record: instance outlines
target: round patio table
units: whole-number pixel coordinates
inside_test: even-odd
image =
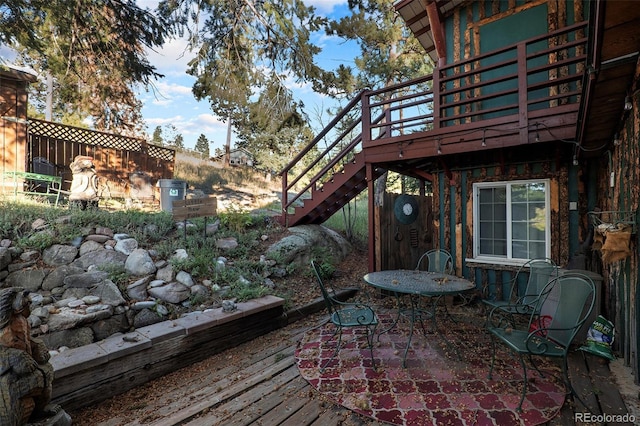
[[[443,296],[467,292],[475,288],[475,284],[466,279],[452,275],[442,273],[417,270],[402,270],[388,270],[368,273],[364,277],[365,282],[374,287],[394,294],[398,300],[398,314],[394,323],[388,329],[381,332],[382,335],[395,327],[401,315],[405,314],[409,319],[410,327],[407,344],[404,352],[402,365],[406,368],[406,358],[412,338],[415,319],[419,320],[424,331],[423,318],[431,318],[434,331],[439,335],[436,320],[436,310],[438,302]],[[433,301],[430,309],[426,310],[419,307],[418,300],[420,296],[431,297]],[[410,303],[408,309],[403,309],[399,300],[402,295],[409,295]]]

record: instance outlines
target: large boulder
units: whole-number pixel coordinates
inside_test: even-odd
[[[287,265],[293,263],[300,265],[308,265],[311,258],[326,251],[338,262],[343,260],[352,250],[351,244],[339,234],[332,230],[321,225],[303,225],[289,228],[290,235],[271,245],[266,252],[266,257],[277,260],[280,265]]]

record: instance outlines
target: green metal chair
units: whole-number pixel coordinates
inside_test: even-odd
[[[453,274],[453,263],[451,254],[447,250],[441,249],[433,249],[424,253],[419,259],[415,268],[417,270],[424,270],[432,272],[439,272],[449,274]],[[426,269],[421,269],[426,267]]]
[[[429,272],[437,272],[447,274],[453,274],[454,272],[453,259],[451,253],[444,249],[431,249],[423,254],[419,259],[415,268],[415,270],[425,270]],[[443,307],[448,318],[455,322],[457,322],[450,313],[445,303]],[[464,294],[456,295],[463,300],[463,304],[467,304],[469,302]],[[442,297],[438,297],[439,300]]]
[[[378,324],[378,318],[373,309],[368,305],[358,302],[344,302],[337,300],[329,290],[324,285],[314,261],[311,261],[311,266],[315,275],[328,311],[330,316],[330,321],[335,325],[336,329],[333,337],[337,337],[336,347],[330,358],[320,367],[321,373],[338,353],[342,345],[342,334],[343,328],[349,328],[360,327],[366,329],[368,347],[373,368],[375,368],[375,363],[373,355],[373,337]]]
[[[501,300],[496,300],[490,297],[485,297],[481,300],[491,309],[498,307],[503,307],[510,310],[513,314],[530,314],[536,305],[537,299],[543,288],[558,275],[558,268],[554,261],[548,258],[536,258],[528,261],[521,266],[514,277],[509,284],[510,289],[508,298]],[[522,278],[527,272],[528,274],[526,281]]]
[[[521,398],[517,410],[522,412],[522,405],[526,395],[528,382],[526,357],[533,368],[542,375],[535,362],[534,357],[547,357],[561,360],[562,368],[562,379],[569,392],[573,395],[586,407],[584,403],[571,384],[568,374],[568,364],[567,359],[571,343],[593,309],[595,298],[595,286],[592,280],[586,276],[575,273],[561,276],[550,281],[540,293],[536,300],[536,307],[531,312],[526,326],[518,325],[509,306],[500,306],[493,308],[488,317],[487,329],[491,337],[492,347],[492,358],[488,378],[492,379],[496,356],[497,344],[503,345],[518,356],[523,372],[523,386]]]

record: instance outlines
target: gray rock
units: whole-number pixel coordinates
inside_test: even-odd
[[[43,319],[47,319],[49,317],[50,313],[49,308],[45,307],[39,307],[37,308],[32,310],[32,315],[36,316]]]
[[[169,282],[174,280],[175,278],[175,272],[172,265],[171,264],[167,264],[166,266],[162,268],[157,270],[156,274],[156,278],[157,280],[161,280],[165,282]]]
[[[130,329],[130,325],[124,313],[119,315],[113,315],[112,317],[102,320],[98,321],[91,325],[91,328],[95,336],[95,340],[102,340],[107,338],[117,333],[121,332],[125,332]]]
[[[218,232],[220,224],[220,220],[218,218],[214,223],[208,224],[207,225],[205,229],[205,235],[209,236],[214,234]]]
[[[136,276],[142,276],[152,274],[156,272],[156,267],[152,259],[149,255],[147,251],[143,249],[136,249],[128,256],[124,266],[127,273]]]
[[[183,284],[188,287],[192,287],[195,283],[191,275],[188,273],[184,271],[179,271],[176,275],[175,280],[180,283]]]
[[[7,270],[9,273],[19,271],[19,270],[28,268],[35,265],[37,261],[33,260],[31,261],[20,263],[13,263],[9,265],[8,264]]]
[[[92,288],[90,293],[91,295],[99,297],[103,304],[107,304],[113,306],[117,306],[126,304],[126,302],[117,286],[110,280],[104,280],[99,284]]]
[[[95,313],[101,311],[109,311],[111,315],[113,312],[113,307],[109,305],[103,304],[95,304],[97,305],[92,305],[87,307],[86,309],[86,313],[89,314]]]
[[[7,276],[4,285],[6,287],[21,287],[27,290],[35,292],[40,290],[43,282],[49,271],[48,269],[23,269],[11,273]]]
[[[70,243],[70,245],[71,245],[78,248],[82,245],[83,239],[83,237],[82,236],[78,236],[74,238],[73,239]]]
[[[159,304],[157,305],[156,305],[155,309],[158,314],[164,317],[168,316],[169,315],[169,311],[167,307],[163,305]]]
[[[91,265],[98,267],[111,264],[114,265],[119,265],[123,266],[127,259],[125,254],[111,250],[104,249],[88,253],[80,257],[73,262],[73,265],[81,268],[86,271]]]
[[[102,246],[105,243],[110,239],[110,237],[106,235],[102,235],[92,234],[86,237],[86,240],[98,243]]]
[[[62,245],[56,244],[44,250],[42,258],[44,263],[51,266],[58,266],[62,265],[69,264],[74,261],[78,253],[78,248],[70,245]]]
[[[74,329],[84,326],[103,319],[111,317],[111,312],[108,310],[102,310],[97,312],[89,313],[78,311],[68,308],[61,308],[59,312],[54,314],[51,314],[47,322],[50,331]]]
[[[147,309],[143,309],[135,315],[133,325],[135,328],[139,328],[157,323],[163,321],[163,317],[154,311]]]
[[[71,299],[69,300],[81,299],[89,294],[89,289],[87,288],[77,288],[73,287],[75,288],[70,288],[66,289],[62,295],[63,299]],[[66,304],[69,306],[71,302],[70,302]]]
[[[94,333],[90,327],[81,327],[79,328],[62,330],[51,332],[41,336],[42,339],[49,348],[57,348],[63,346],[74,348],[84,346],[94,342]]]
[[[126,239],[117,240],[114,250],[123,253],[127,255],[131,255],[138,247],[138,241],[133,238],[124,238]]]
[[[222,238],[217,240],[216,243],[216,247],[220,249],[227,250],[234,249],[238,247],[238,243],[235,237],[226,237],[226,238]]]
[[[31,329],[35,329],[39,328],[42,324],[43,323],[42,318],[39,317],[35,315],[30,315],[27,320]]]
[[[183,284],[175,282],[172,282],[160,287],[149,288],[149,294],[154,297],[163,301],[176,304],[180,303],[189,298],[191,293],[189,288]]]
[[[179,261],[188,259],[188,254],[185,249],[176,249],[171,257],[172,261],[173,260]]]
[[[87,240],[82,244],[81,245],[79,249],[79,256],[83,256],[89,253],[104,249],[103,244],[96,241],[91,240]]]
[[[12,260],[11,251],[6,247],[0,247],[0,269],[4,269],[10,264]]]
[[[133,309],[137,311],[140,311],[144,309],[155,309],[157,302],[155,301],[139,301],[134,303],[131,307]]]
[[[71,275],[75,275],[83,273],[84,269],[78,267],[73,265],[63,265],[56,268],[50,273],[47,275],[42,284],[42,289],[46,291],[50,291],[57,287],[62,287],[64,284],[64,278]]]
[[[210,295],[210,291],[208,287],[198,284],[196,284],[189,288],[191,289],[190,290],[192,295],[197,296],[207,297]]]
[[[30,251],[26,251],[20,255],[20,259],[25,262],[28,262],[36,260],[40,257],[40,252],[36,250],[28,250]]]
[[[339,234],[332,230],[321,225],[304,225],[288,228],[292,234],[273,244],[269,247],[266,254],[268,258],[277,259],[280,265],[283,266],[293,263],[300,265],[307,265],[311,258],[313,251],[320,247],[327,249],[338,261],[343,260],[352,250],[351,244]]]
[[[126,293],[129,298],[133,300],[146,300],[148,296],[147,287],[150,280],[151,276],[146,277],[142,278],[127,286]]]
[[[77,299],[72,301],[68,304],[69,309],[70,308],[79,308],[85,306],[85,304],[83,300],[81,299]]]
[[[85,304],[90,305],[94,305],[100,302],[101,299],[97,296],[91,295],[90,295],[83,297],[82,300]]]
[[[128,239],[130,238],[129,234],[123,233],[116,233],[118,234],[113,234],[113,236],[112,238],[117,241]]]
[[[92,271],[68,276],[63,280],[64,285],[70,288],[85,288],[94,286],[108,278],[109,275],[108,272],[97,270]]]
[[[99,235],[104,235],[110,237],[108,238],[113,238],[114,236],[114,232],[110,228],[104,227],[96,227],[95,233]]]

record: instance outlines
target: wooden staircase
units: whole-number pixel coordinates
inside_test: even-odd
[[[360,152],[354,155],[353,160],[344,164],[343,168],[320,186],[316,185],[312,187],[310,197],[303,200],[301,205],[295,208],[294,214],[288,215],[288,227],[303,224],[319,224],[323,222],[367,188],[366,174],[364,158],[364,153]],[[374,178],[378,177],[385,171],[380,169],[374,169]]]

